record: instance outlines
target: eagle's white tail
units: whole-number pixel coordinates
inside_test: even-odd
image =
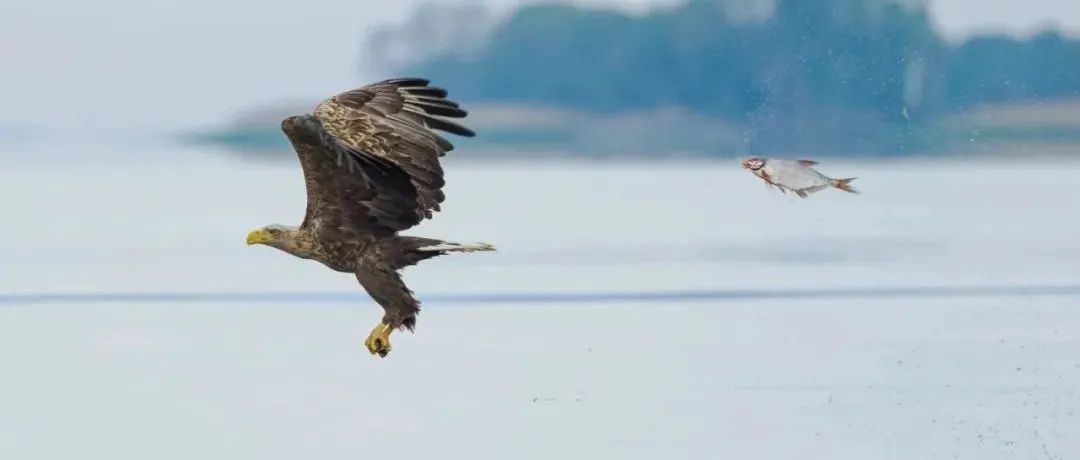
[[[475,243],[465,244],[446,242],[444,242],[439,244],[417,248],[420,251],[443,252],[464,252],[487,251],[495,251],[495,247],[493,245],[486,243]]]

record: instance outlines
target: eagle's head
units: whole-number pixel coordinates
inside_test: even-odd
[[[296,227],[275,224],[266,226],[252,231],[247,235],[246,241],[248,245],[263,245],[270,246],[301,258],[310,258],[314,256],[315,243],[310,234],[301,231]]]
[[[261,244],[274,247],[282,248],[290,243],[296,231],[295,228],[282,225],[270,225],[251,231],[247,236],[246,241],[248,245]]]

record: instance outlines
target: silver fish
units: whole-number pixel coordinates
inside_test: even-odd
[[[768,184],[777,188],[782,192],[790,191],[802,198],[806,198],[810,193],[814,193],[829,187],[833,187],[851,193],[859,193],[848,184],[857,178],[830,178],[811,167],[818,163],[811,160],[803,160],[769,159],[758,157],[749,157],[741,161],[742,167],[749,170]]]

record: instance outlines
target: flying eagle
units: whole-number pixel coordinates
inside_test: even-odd
[[[307,206],[301,226],[268,225],[247,234],[247,244],[264,244],[304,259],[313,259],[336,271],[354,274],[362,287],[386,312],[364,343],[371,353],[384,357],[390,352],[390,332],[403,328],[413,331],[420,304],[403,282],[398,270],[429,258],[453,252],[491,251],[495,248],[487,243],[463,244],[397,234],[439,211],[445,182],[439,159],[454,147],[432,129],[467,137],[475,136],[475,132],[445,118],[464,118],[467,114],[456,102],[446,99],[447,92],[420,78],[399,78],[377,82],[336,95],[319,103],[312,114],[285,117],[281,126],[298,155],[306,184]]]

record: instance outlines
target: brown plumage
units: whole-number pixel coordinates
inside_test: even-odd
[[[300,227],[271,225],[250,232],[247,244],[265,244],[302,258],[316,260],[336,271],[352,273],[371,297],[385,309],[385,315],[365,342],[370,352],[384,357],[390,351],[389,334],[396,329],[414,329],[419,304],[401,278],[398,270],[429,258],[452,252],[488,251],[495,249],[487,243],[465,244],[397,235],[440,210],[445,182],[439,159],[454,146],[432,130],[436,129],[467,137],[475,136],[471,130],[441,117],[463,118],[468,114],[447,97],[445,89],[428,86],[429,81],[412,77],[380,81],[342,93],[318,103],[313,114],[287,117],[281,126],[298,155],[306,184],[307,208]]]

